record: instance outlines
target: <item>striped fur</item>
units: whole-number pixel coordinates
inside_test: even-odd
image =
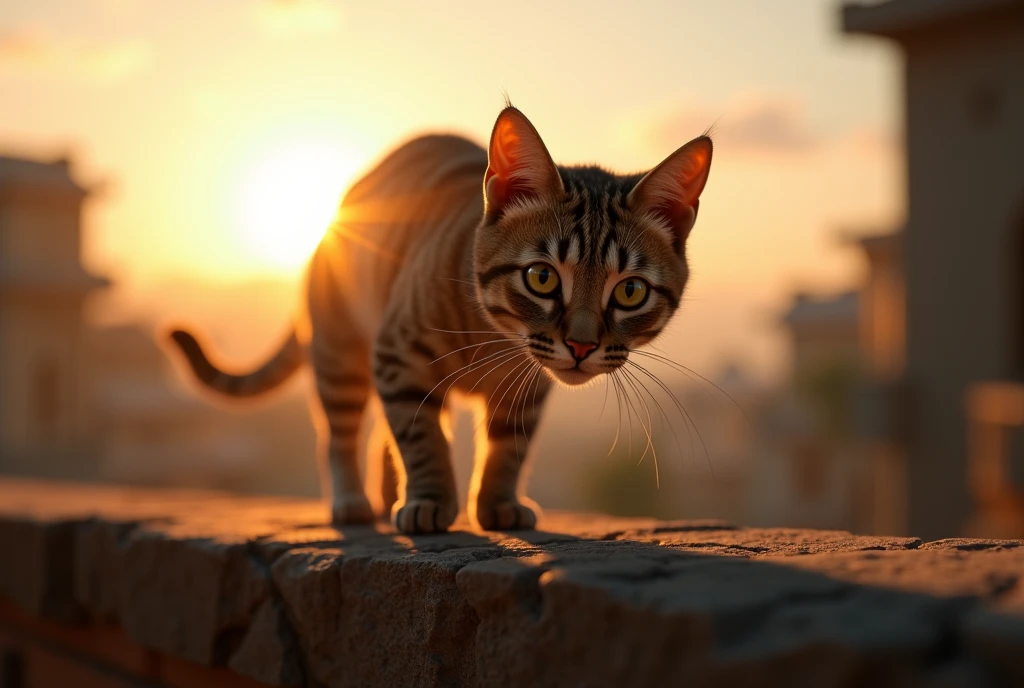
[[[521,466],[553,380],[577,385],[623,365],[631,349],[655,338],[676,310],[688,277],[684,247],[710,163],[710,138],[696,138],[647,175],[617,176],[595,167],[556,167],[535,129],[518,110],[508,107],[499,115],[488,151],[459,136],[429,136],[410,141],[387,157],[345,194],[336,220],[316,250],[308,270],[306,310],[295,331],[267,364],[247,377],[224,373],[209,362],[192,336],[179,330],[173,336],[199,380],[220,393],[250,397],[281,383],[305,358],[313,365],[324,424],[322,435],[335,523],[366,522],[374,516],[359,476],[356,438],[366,408],[378,408],[388,431],[372,446],[385,507],[401,530],[407,533],[445,531],[455,519],[458,505],[444,425],[446,410],[454,394],[474,401],[483,428],[468,504],[470,519],[485,529],[533,528],[536,512],[518,492]],[[541,262],[559,287],[543,295],[528,284],[526,269]],[[626,309],[613,294],[627,279],[646,288],[643,301]]]

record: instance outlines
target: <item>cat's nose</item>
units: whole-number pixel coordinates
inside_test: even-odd
[[[598,343],[593,343],[587,342],[583,343],[569,339],[564,340],[564,342],[571,350],[576,361],[581,361],[584,359],[598,347]]]

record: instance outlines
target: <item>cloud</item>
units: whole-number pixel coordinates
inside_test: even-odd
[[[748,97],[734,101],[718,111],[707,106],[682,110],[657,118],[650,130],[651,142],[661,149],[680,145],[711,127],[716,141],[736,153],[801,153],[813,150],[823,143],[824,137],[817,133],[807,117],[802,103],[797,99],[774,95]]]
[[[340,3],[329,0],[261,0],[254,8],[254,17],[258,27],[269,36],[276,38],[289,38],[312,35],[326,35],[335,33],[341,25],[342,17]]]
[[[21,28],[0,33],[0,74],[53,76],[105,82],[114,81],[140,71],[149,61],[149,53],[147,46],[138,42],[93,42],[67,38],[58,38],[39,29]]]
[[[904,148],[901,136],[890,130],[875,126],[863,125],[850,130],[845,137],[844,143],[849,146],[853,152],[867,156],[885,156],[897,154]]]

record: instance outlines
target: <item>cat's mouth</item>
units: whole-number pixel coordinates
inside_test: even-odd
[[[547,370],[558,380],[566,385],[575,386],[582,385],[588,382],[600,373],[595,373],[587,372],[578,368],[559,369],[547,367]]]

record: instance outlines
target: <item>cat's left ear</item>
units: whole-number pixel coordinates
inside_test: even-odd
[[[485,213],[497,214],[511,202],[531,198],[555,199],[564,193],[564,187],[558,171],[540,136],[529,120],[516,108],[509,106],[500,113],[491,135],[488,154],[488,166],[484,179]]]
[[[678,254],[695,222],[701,194],[707,181],[710,169],[713,147],[711,137],[701,136],[682,146],[641,179],[631,192],[628,201],[633,209],[650,211],[666,221],[672,233],[671,241]]]

